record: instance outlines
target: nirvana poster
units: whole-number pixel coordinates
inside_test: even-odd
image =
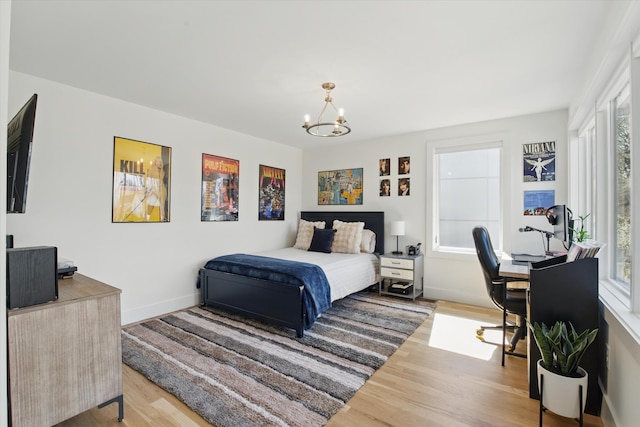
[[[318,205],[363,205],[363,168],[356,169],[346,169],[318,172]]]
[[[112,199],[112,223],[134,222],[138,223],[159,222],[169,222],[170,216],[171,148],[169,147],[114,136],[113,192]]]
[[[273,167],[263,165],[259,165],[259,220],[285,220],[285,170]]]
[[[201,221],[238,221],[239,177],[239,161],[232,159],[206,154],[202,154]]]
[[[523,144],[523,173],[524,182],[551,181],[555,181],[555,141],[543,142]]]

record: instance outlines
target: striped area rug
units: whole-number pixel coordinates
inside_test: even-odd
[[[211,308],[192,308],[122,328],[123,359],[125,363],[180,399],[214,426],[322,426],[347,402],[364,383],[434,310],[435,303],[424,300],[413,301],[361,292],[335,302],[299,340],[294,331],[277,327]]]

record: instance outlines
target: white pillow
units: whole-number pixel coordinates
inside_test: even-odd
[[[364,229],[362,233],[362,239],[360,247],[360,251],[364,253],[375,253],[376,241],[376,236],[373,231],[368,229]]]
[[[332,252],[345,253],[360,253],[360,247],[362,239],[362,234],[364,227],[364,222],[343,222],[338,220],[334,220],[332,228],[337,230],[332,246]]]
[[[314,230],[314,226],[320,229],[324,229],[326,224],[325,221],[312,222],[300,219],[297,234],[296,241],[294,245],[294,248],[305,250],[305,251],[309,249],[313,236]]]

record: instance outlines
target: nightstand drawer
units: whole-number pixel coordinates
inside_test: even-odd
[[[412,270],[414,266],[414,261],[409,259],[400,259],[385,257],[381,257],[380,262],[382,267],[387,267],[407,269]]]
[[[405,270],[401,269],[381,267],[381,276],[393,278],[396,278],[408,280],[414,280],[414,274],[413,270]]]

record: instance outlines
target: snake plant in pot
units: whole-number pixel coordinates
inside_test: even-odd
[[[588,329],[578,334],[570,322],[557,321],[550,329],[546,324],[528,323],[540,352],[542,359],[538,361],[538,386],[543,385],[540,395],[541,401],[544,407],[561,416],[576,418],[581,415],[586,400],[588,377],[587,372],[578,365],[588,348],[596,341],[598,329],[588,330]],[[582,400],[580,401],[578,390],[582,384]],[[540,377],[544,375],[544,384]],[[582,401],[582,408],[579,407]]]

